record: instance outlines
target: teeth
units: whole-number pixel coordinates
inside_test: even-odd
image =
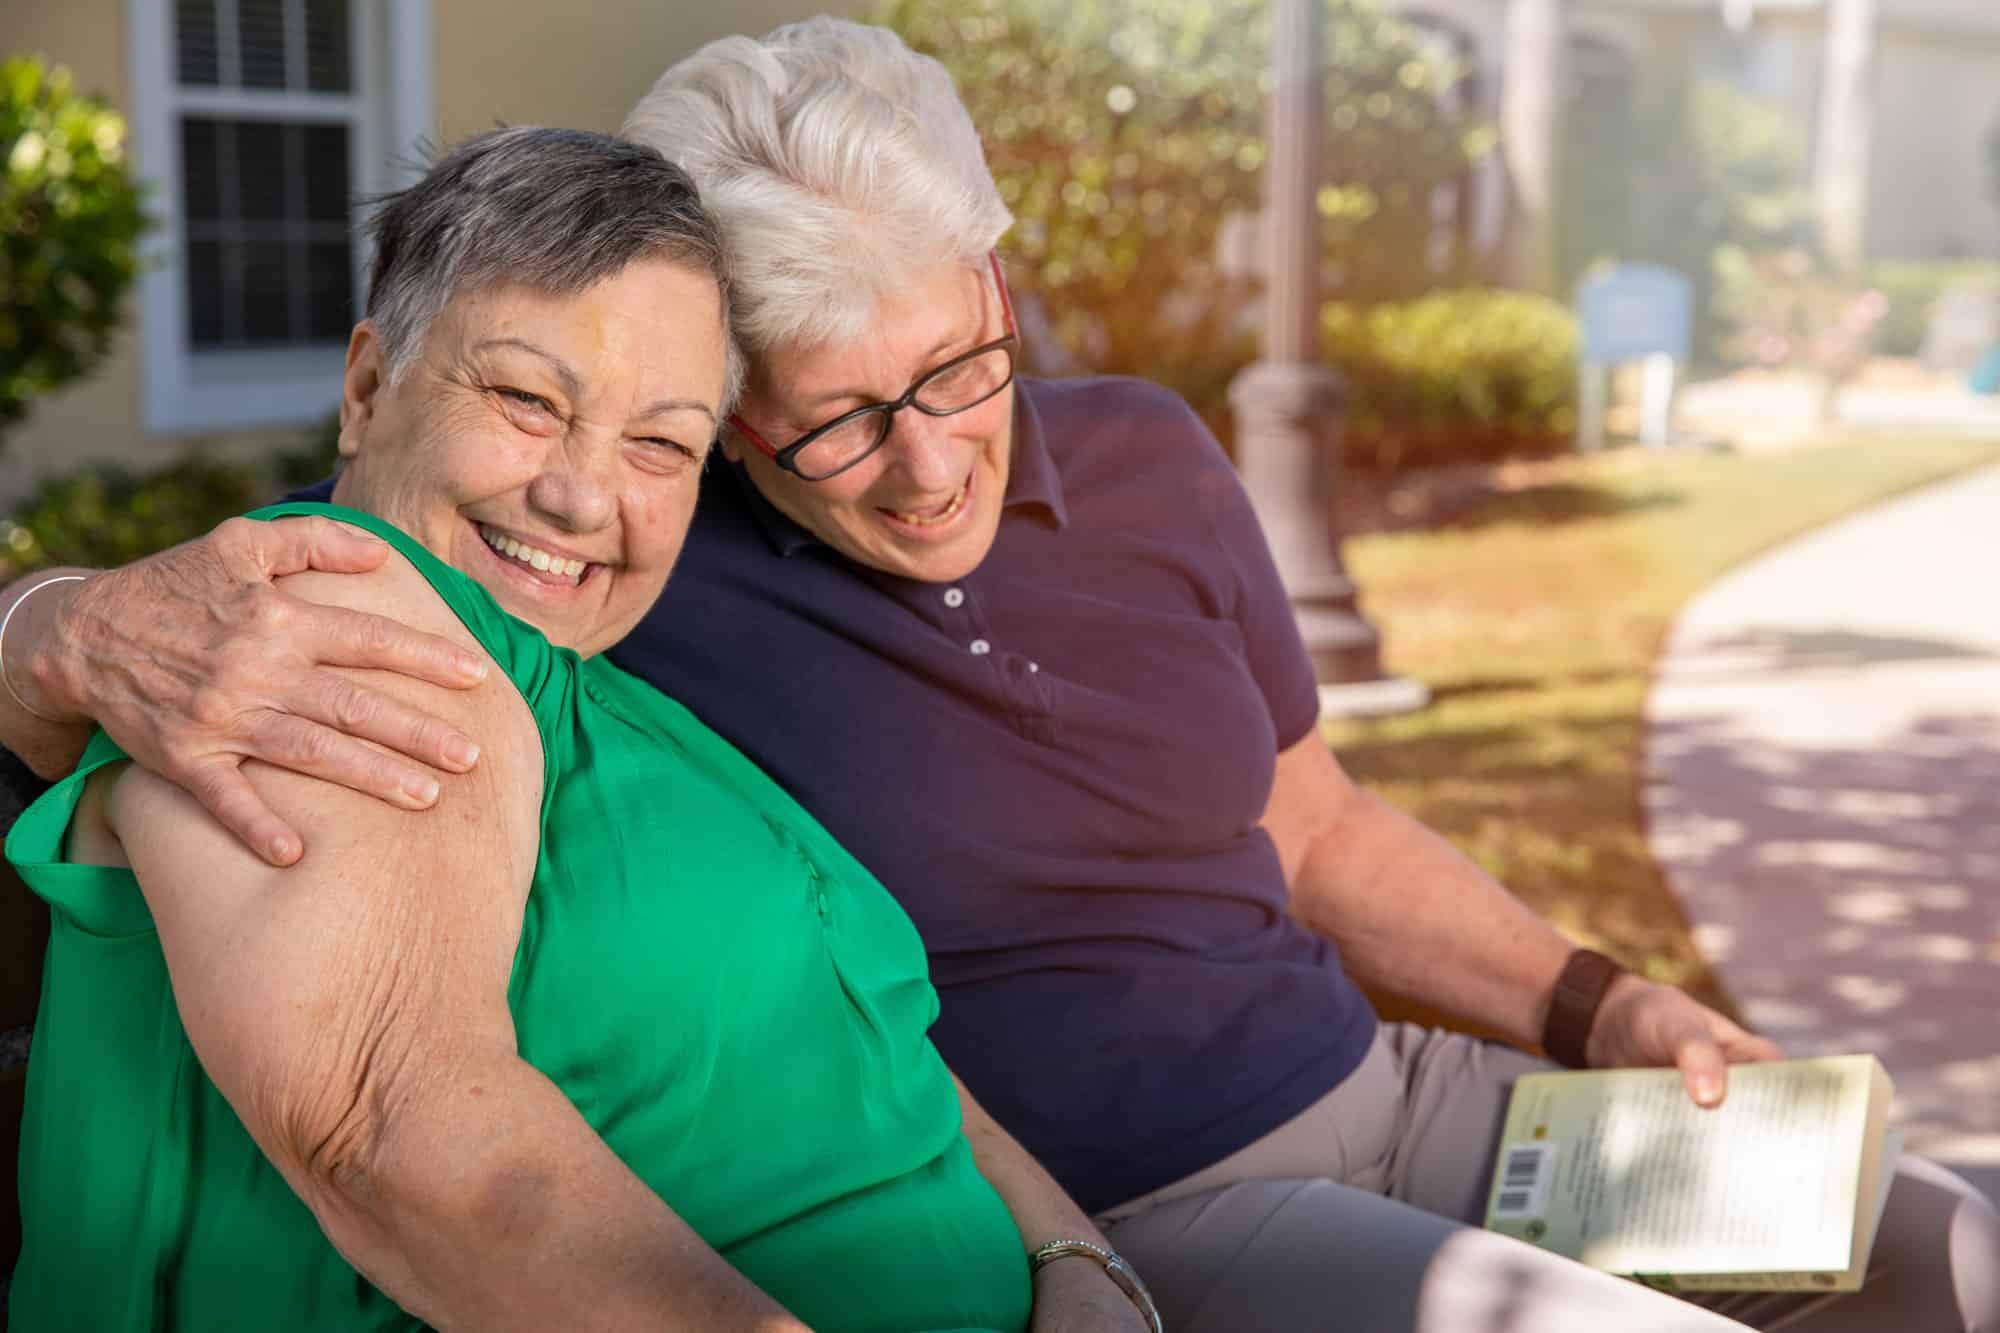
[[[930,526],[944,523],[955,517],[963,508],[969,493],[969,477],[967,483],[963,485],[944,510],[934,515],[924,515],[902,510],[890,510],[901,521],[918,526]]]
[[[521,542],[510,536],[495,532],[482,526],[478,530],[488,545],[509,558],[531,566],[538,571],[555,573],[573,578],[580,577],[587,567],[587,561],[557,557]]]

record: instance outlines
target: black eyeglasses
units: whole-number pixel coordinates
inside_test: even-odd
[[[808,481],[824,481],[859,464],[879,449],[887,439],[896,413],[910,407],[937,418],[964,412],[991,399],[1012,382],[1018,337],[1010,300],[995,257],[988,256],[1000,296],[1007,331],[1004,336],[974,348],[922,374],[898,400],[858,407],[814,428],[783,448],[773,447],[737,416],[730,416],[730,426],[782,468]]]

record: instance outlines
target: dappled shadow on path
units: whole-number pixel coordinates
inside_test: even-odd
[[[1992,659],[1995,655],[1983,646],[1936,638],[1860,632],[1843,628],[1800,628],[1759,626],[1721,635],[1705,636],[1696,643],[1678,646],[1672,668],[1676,680],[1723,675],[1855,667],[1884,664]]]
[[[1867,684],[1876,704],[1898,704],[1847,737],[1829,742],[1758,725],[1743,708],[1701,713],[1698,692],[1652,729],[1648,740],[1646,804],[1654,853],[1696,927],[1696,940],[1749,1020],[1797,1054],[1873,1049],[1891,1069],[1912,1144],[1953,1160],[2000,1162],[2000,723],[1991,709],[1927,705],[1917,694],[1917,679],[1892,668]],[[1930,645],[1817,634],[1786,650],[1790,662],[1809,668],[1820,654],[1841,654],[1863,662],[1904,661],[1931,651]]]

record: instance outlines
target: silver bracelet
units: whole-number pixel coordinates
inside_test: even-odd
[[[1050,1263],[1068,1256],[1086,1256],[1094,1259],[1102,1266],[1107,1276],[1127,1297],[1138,1310],[1152,1333],[1164,1333],[1164,1325],[1153,1299],[1137,1273],[1126,1260],[1114,1252],[1089,1242],[1075,1239],[1063,1239],[1046,1243],[1035,1250],[1030,1257],[1031,1276]]]
[[[33,716],[42,720],[60,724],[61,720],[41,713],[30,705],[13,687],[5,669],[4,654],[5,633],[14,615],[29,598],[46,587],[69,581],[86,581],[87,575],[57,575],[35,584],[17,598],[0,619],[0,686],[4,686],[8,695],[24,710]]]

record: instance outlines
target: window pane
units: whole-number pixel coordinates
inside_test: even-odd
[[[288,246],[282,242],[259,241],[243,245],[243,263],[244,337],[251,342],[288,341],[292,339]]]
[[[197,348],[219,344],[224,338],[224,295],[222,270],[221,247],[217,242],[196,241],[187,246],[187,303],[191,343]]]
[[[302,162],[305,179],[305,217],[310,221],[347,224],[351,198],[348,170],[348,128],[344,125],[310,125],[303,128]]]
[[[353,304],[352,256],[349,242],[315,244],[307,251],[307,337],[344,340],[357,316]]]
[[[181,84],[216,85],[219,81],[218,39],[216,25],[215,0],[178,0],[175,11],[178,80]]]
[[[186,117],[182,122],[181,149],[184,212],[188,221],[211,222],[223,217],[221,167],[217,143],[217,124],[210,120]]]
[[[305,0],[305,27],[308,86],[312,91],[347,92],[351,86],[349,51],[350,26],[347,0]]]
[[[287,127],[274,122],[240,121],[233,124],[241,218],[246,221],[284,221],[288,215],[286,204],[286,177],[288,166],[285,144]]]
[[[188,117],[181,124],[190,332],[196,347],[344,339],[354,317],[353,244],[348,235],[351,127],[346,125]]]
[[[283,89],[286,85],[285,38],[282,0],[237,0],[241,65],[241,82],[243,87]]]

